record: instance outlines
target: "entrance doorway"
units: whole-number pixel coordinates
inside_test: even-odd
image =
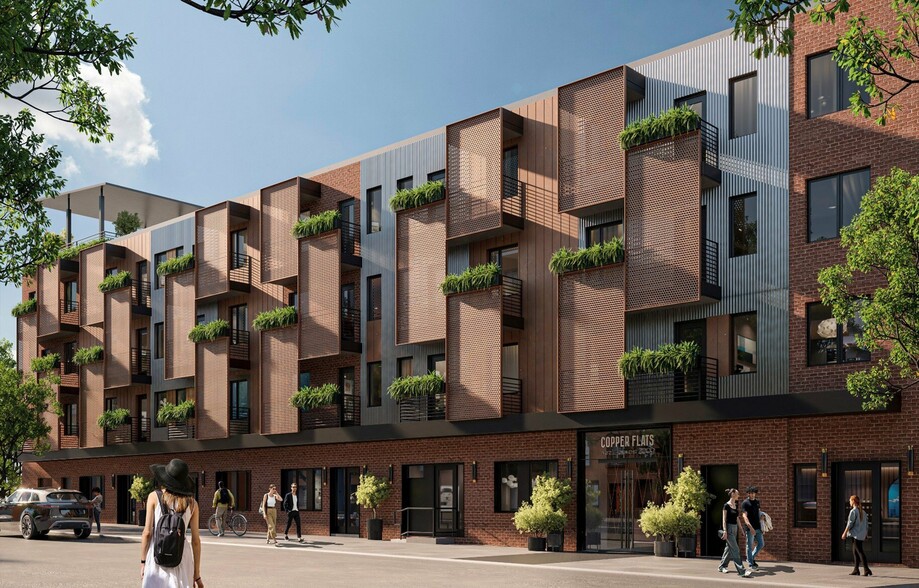
[[[132,475],[116,475],[116,522],[119,524],[134,524],[134,507],[133,500],[130,496],[129,491],[132,479]]]
[[[726,465],[708,465],[702,467],[702,474],[709,492],[716,496],[709,504],[702,522],[701,537],[701,556],[719,556],[723,554],[725,542],[718,537],[718,531],[722,529],[723,506],[729,498],[724,491],[729,488],[738,488],[738,466],[733,464]]]
[[[346,468],[331,468],[331,533],[336,534],[359,535],[360,525],[360,508],[356,501],[355,494],[360,481],[360,467],[348,467]]]
[[[900,525],[901,512],[900,503],[900,462],[850,462],[835,464],[833,486],[833,560],[852,562],[851,542],[843,541],[840,537],[845,528],[849,511],[849,497],[854,494],[861,498],[863,508],[868,516],[868,534],[864,542],[864,550],[869,563],[880,562],[899,563],[901,550]]]
[[[448,536],[461,536],[463,528],[463,464],[421,464],[403,466],[403,510],[401,531],[403,535]]]

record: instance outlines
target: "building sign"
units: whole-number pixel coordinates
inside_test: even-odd
[[[670,459],[670,429],[640,429],[638,430],[628,430],[604,432],[593,432],[585,434],[585,456],[611,461],[647,460]]]

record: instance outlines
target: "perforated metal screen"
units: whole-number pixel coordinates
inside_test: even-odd
[[[196,238],[197,298],[204,298],[229,291],[228,236],[228,215],[227,202],[196,213]]]
[[[293,181],[263,190],[261,196],[261,281],[267,282],[294,277],[297,273],[297,241],[291,234],[291,230],[299,215],[299,197],[297,182]]]
[[[50,335],[59,331],[60,327],[59,319],[61,295],[60,288],[60,261],[48,266],[44,266],[37,271],[37,279],[38,283],[37,290],[38,301],[37,305],[38,313],[38,336]]]
[[[105,388],[130,386],[131,382],[130,368],[131,336],[131,288],[122,288],[105,294],[105,321],[104,325],[105,339]]]
[[[502,416],[501,388],[502,378],[501,358],[502,354],[502,297],[500,288],[452,295],[447,298],[448,329],[447,334],[447,420],[465,420],[498,418]]]
[[[501,110],[498,109],[452,125],[447,126],[447,197],[449,201],[447,215],[447,237],[452,238],[498,228],[502,225],[501,207],[502,185],[502,129]]]
[[[340,271],[340,231],[334,231],[320,235],[300,240],[300,262],[298,303],[299,307],[300,349],[300,359],[309,359],[339,355],[341,346],[340,331],[341,276]]]
[[[445,338],[446,327],[446,303],[438,288],[445,275],[445,213],[445,202],[430,205],[397,213],[396,250],[397,277],[396,308],[397,320],[396,345],[426,342]]]
[[[195,271],[186,271],[181,273],[170,275],[166,278],[164,335],[165,339],[165,361],[164,378],[169,379],[195,376],[195,344],[188,340],[188,333],[195,325]]]
[[[202,439],[225,438],[228,433],[229,407],[229,361],[228,357],[229,347],[229,337],[222,337],[210,342],[203,342],[196,344],[196,400],[197,438]]]
[[[295,326],[261,332],[261,366],[262,434],[292,433],[298,431],[298,410],[290,406],[289,399],[297,389],[298,377],[298,332]]]
[[[104,319],[104,294],[98,290],[98,286],[105,277],[105,257],[104,244],[81,252],[80,275],[80,325],[87,325],[102,323]]]

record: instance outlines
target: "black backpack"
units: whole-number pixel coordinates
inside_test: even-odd
[[[161,490],[156,491],[160,507],[161,515],[155,526],[154,539],[154,557],[157,564],[162,567],[171,568],[178,566],[182,560],[185,538],[185,524],[182,513],[178,513],[172,508],[167,509],[164,503]]]
[[[219,501],[221,504],[225,504],[230,505],[229,491],[225,488],[220,488]]]

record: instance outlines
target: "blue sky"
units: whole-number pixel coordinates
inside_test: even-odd
[[[234,197],[501,105],[728,28],[729,0],[562,0],[356,0],[341,13],[341,23],[328,35],[318,21],[308,21],[300,39],[262,37],[256,29],[200,14],[175,0],[106,1],[92,10],[98,19],[123,32],[133,32],[138,40],[134,59],[126,63],[131,74],[105,84],[117,119],[115,144],[94,148],[67,129],[50,130],[67,158],[68,189],[107,181],[204,205]],[[15,340],[15,321],[6,311],[19,299],[18,288],[0,285],[0,337]],[[73,222],[76,238],[96,231],[95,221],[84,219]],[[51,213],[55,231],[63,229],[63,214]]]

